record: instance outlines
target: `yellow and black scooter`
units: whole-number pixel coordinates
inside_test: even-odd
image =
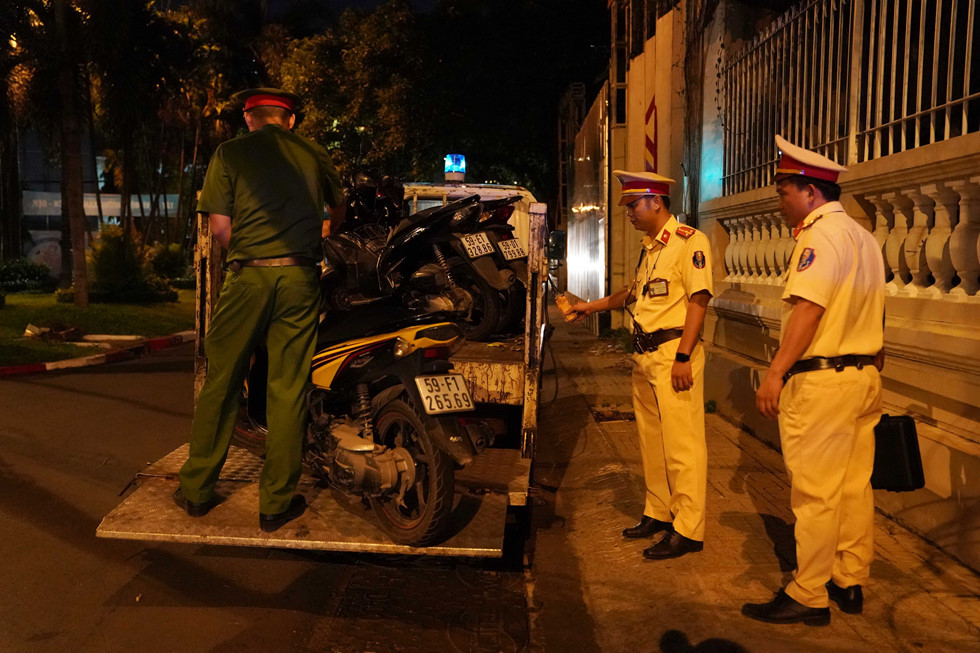
[[[303,461],[315,477],[343,493],[368,499],[386,533],[397,543],[426,547],[445,538],[454,498],[454,469],[469,464],[474,456],[492,443],[494,435],[487,423],[472,417],[473,401],[462,376],[454,373],[449,357],[465,342],[461,329],[438,314],[412,315],[394,303],[352,312],[339,312],[336,323],[329,312],[323,319],[312,365],[312,386],[307,395],[308,425]],[[260,354],[253,365],[234,436],[235,442],[261,454],[265,438],[265,365]]]

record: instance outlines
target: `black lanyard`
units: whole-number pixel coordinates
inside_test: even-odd
[[[627,295],[627,299],[631,295],[635,289],[637,284],[640,265],[643,263],[644,257],[648,252],[644,246],[634,270],[634,279]],[[652,270],[656,270],[656,266],[663,251],[667,245],[662,243],[662,247],[658,252],[652,268]],[[636,318],[628,306],[628,302],[624,302],[624,309],[630,316],[632,321],[636,324]],[[646,281],[649,282],[649,278],[650,270],[646,270]],[[637,303],[639,298],[635,296]],[[659,242],[655,240],[653,242]]]

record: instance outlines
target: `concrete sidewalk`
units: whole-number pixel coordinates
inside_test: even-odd
[[[534,480],[540,489],[534,518],[537,525],[534,566],[529,583],[536,647],[549,651],[657,651],[664,631],[679,629],[695,644],[710,638],[725,638],[753,651],[847,651],[980,650],[980,577],[883,515],[876,515],[875,557],[862,615],[846,615],[833,606],[831,626],[823,628],[794,625],[768,625],[741,616],[742,603],[767,600],[790,579],[795,563],[792,514],[789,507],[789,487],[781,455],[717,415],[707,415],[708,477],[707,531],[704,552],[665,561],[646,561],[640,554],[651,540],[624,540],[619,531],[637,521],[642,511],[642,469],[631,405],[629,383],[630,359],[579,325],[565,325],[558,314],[551,315],[557,330],[550,342],[558,366],[556,399],[543,410]],[[555,374],[545,376],[541,401],[546,402],[554,395]]]

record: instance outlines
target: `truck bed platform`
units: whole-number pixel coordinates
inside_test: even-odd
[[[442,543],[428,547],[412,547],[392,542],[381,530],[372,511],[318,484],[304,473],[298,491],[306,496],[309,505],[305,513],[273,533],[262,532],[257,525],[258,482],[263,460],[244,449],[232,447],[217,487],[219,502],[205,517],[191,518],[175,505],[171,496],[177,487],[177,473],[187,456],[188,448],[185,444],[136,475],[136,490],[103,519],[95,534],[103,538],[236,546],[272,547],[310,550],[469,557],[501,558],[503,547],[503,525],[508,505],[526,505],[530,460],[521,458],[519,450],[489,449],[477,456],[471,466],[458,472],[456,477],[457,495],[451,536]]]
[[[524,405],[525,370],[524,357],[525,337],[522,335],[491,343],[475,342],[466,342],[461,349],[451,357],[455,372],[461,374],[467,379],[467,385],[474,400],[478,402],[511,405]]]

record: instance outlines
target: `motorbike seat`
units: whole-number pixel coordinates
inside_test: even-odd
[[[442,206],[431,207],[418,212],[399,221],[389,234],[388,243],[410,230],[427,223],[433,223],[445,218],[449,218],[459,209],[479,201],[479,195],[474,194],[454,201]]]

